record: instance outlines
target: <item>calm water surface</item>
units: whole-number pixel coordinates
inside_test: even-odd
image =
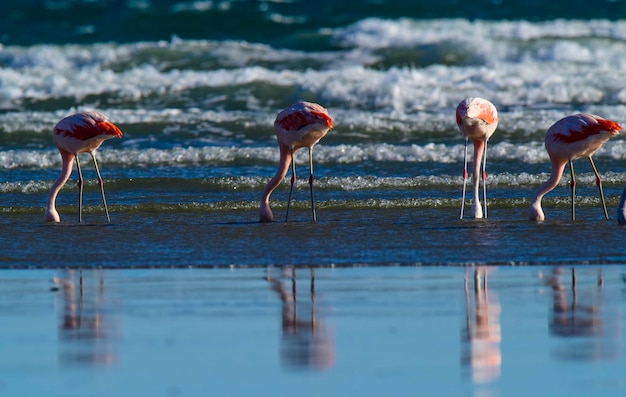
[[[624,376],[625,266],[589,266],[467,267],[265,267],[226,269],[76,269],[4,270],[0,272],[0,333],[3,353],[0,359],[0,389],[3,395],[94,396],[126,395],[145,396],[279,396],[412,395],[453,396],[622,396],[626,390]]]

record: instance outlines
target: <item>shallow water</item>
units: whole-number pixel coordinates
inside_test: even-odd
[[[1,390],[6,395],[95,396],[130,394],[139,396],[266,395],[343,396],[349,394],[368,396],[390,395],[547,396],[622,396],[624,392],[624,266],[593,266],[453,267],[378,267],[201,269],[9,270],[0,271],[1,319],[0,333],[3,344]],[[474,281],[474,272],[489,273],[486,287]]]
[[[292,210],[290,222],[277,221],[271,224],[261,224],[254,220],[256,209],[248,211],[184,211],[167,213],[149,212],[113,213],[111,223],[107,224],[103,211],[95,211],[84,215],[84,224],[69,220],[57,225],[43,223],[39,214],[11,214],[2,218],[3,231],[0,235],[1,258],[0,267],[10,268],[31,267],[181,267],[317,265],[461,265],[476,264],[499,265],[626,264],[626,253],[623,249],[624,228],[616,222],[603,220],[601,208],[584,206],[577,213],[579,220],[571,223],[567,206],[552,211],[552,215],[563,220],[549,221],[540,224],[522,219],[517,208],[508,209],[492,208],[488,220],[460,220],[447,209],[352,209],[346,210],[318,209],[318,223],[311,222],[311,214],[306,205]],[[284,211],[277,211],[277,216],[284,216]]]
[[[7,12],[17,29],[0,48],[0,215],[8,228],[0,238],[21,249],[2,252],[8,266],[44,266],[59,255],[47,247],[63,245],[53,242],[34,247],[29,236],[39,235],[48,190],[59,173],[60,157],[50,138],[53,127],[61,118],[79,110],[99,109],[123,129],[123,139],[106,141],[97,153],[114,224],[105,232],[129,237],[117,242],[114,235],[101,245],[114,245],[119,267],[142,266],[142,252],[150,264],[208,265],[288,262],[323,264],[339,262],[366,263],[422,262],[533,261],[524,248],[536,246],[534,232],[553,229],[523,224],[532,192],[547,178],[551,166],[542,142],[547,128],[559,119],[574,112],[591,112],[626,124],[626,91],[623,86],[625,22],[612,11],[616,3],[607,1],[593,10],[598,19],[555,19],[550,4],[511,3],[484,7],[484,18],[459,18],[463,6],[452,1],[448,15],[428,13],[431,2],[409,7],[392,0],[360,9],[356,14],[330,14],[323,19],[303,2],[265,2],[250,9],[267,30],[251,36],[248,24],[238,27],[247,39],[232,32],[215,38],[207,20],[241,13],[249,1],[221,2],[223,9],[207,2],[182,3],[172,7],[156,2],[130,2],[122,6],[105,0],[87,4],[61,1],[41,3],[31,30],[22,25],[21,12]],[[316,101],[328,108],[335,126],[313,150],[320,228],[332,228],[319,262],[314,262],[321,250],[297,252],[303,236],[325,239],[307,220],[307,155],[297,152],[298,174],[294,219],[304,232],[280,226],[255,226],[260,191],[276,171],[278,152],[272,124],[278,111],[298,100]],[[500,254],[445,251],[447,238],[473,224],[457,222],[463,171],[463,140],[453,119],[456,106],[466,96],[484,96],[498,107],[500,123],[488,146],[490,221],[509,242],[497,246]],[[111,5],[120,7],[110,21],[165,19],[172,34],[155,40],[151,32],[139,29],[130,37],[118,30],[105,30],[95,21],[82,29],[63,31],[75,41],[40,34],[41,20],[62,11],[79,19],[89,8],[106,9]],[[576,162],[580,230],[609,235],[608,241],[616,241],[618,230],[610,221],[604,229],[592,172],[586,161]],[[604,181],[611,219],[626,181],[626,145],[622,136],[608,142],[593,156]],[[567,222],[568,176],[544,198],[548,222]],[[86,180],[86,223],[101,223],[100,196],[87,155],[82,164]],[[63,224],[76,220],[76,173],[57,198]],[[286,180],[271,197],[278,219],[283,219],[288,186]],[[577,257],[558,245],[542,256],[548,262]],[[91,249],[76,250],[75,256],[88,255],[91,263],[114,263],[105,255],[84,254]],[[543,239],[553,242],[565,235],[579,240],[582,232],[565,229]],[[604,251],[583,254],[584,260],[603,259]],[[189,25],[198,28],[196,35],[175,34]],[[472,239],[461,231],[458,246]],[[500,21],[503,10],[518,16]],[[432,251],[417,250],[422,241]],[[22,29],[35,36],[22,38]],[[284,248],[267,249],[283,242]],[[385,251],[385,244],[399,249]]]

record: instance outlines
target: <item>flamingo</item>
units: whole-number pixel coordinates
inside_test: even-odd
[[[313,148],[327,133],[332,127],[332,120],[325,108],[316,103],[304,102],[298,102],[279,112],[273,124],[279,145],[280,155],[279,165],[275,175],[266,185],[262,194],[259,213],[261,222],[273,222],[273,215],[269,203],[269,199],[272,192],[283,180],[291,162],[292,170],[291,182],[285,219],[287,222],[293,188],[296,178],[295,161],[293,161],[294,152],[300,148],[305,147],[309,148],[309,160],[310,170],[309,179],[312,215],[315,223],[316,219],[313,190],[313,167],[312,152]]]
[[[474,195],[472,210],[474,218],[487,218],[486,173],[486,152],[487,142],[495,131],[498,125],[498,117],[497,110],[491,102],[485,99],[477,97],[470,97],[461,101],[456,110],[456,120],[458,128],[465,139],[465,143],[462,200],[461,206],[460,217],[462,220],[464,213],[465,197],[468,178],[467,163],[468,165],[468,139],[472,140],[474,147],[473,169],[472,180],[474,190],[473,197]],[[483,185],[484,214],[479,198],[479,173],[482,177]]]
[[[558,121],[547,130],[545,138],[545,146],[551,160],[552,166],[550,178],[538,188],[533,197],[528,212],[529,220],[543,221],[545,217],[541,205],[541,201],[545,194],[551,191],[558,185],[567,163],[569,163],[571,175],[571,208],[572,220],[575,221],[575,189],[576,183],[572,160],[584,157],[588,158],[595,176],[604,212],[605,218],[608,219],[608,215],[603,192],[601,179],[591,156],[605,143],[611,138],[619,134],[621,127],[617,122],[605,119],[596,115],[583,113],[568,116]]]
[[[72,160],[75,160],[78,173],[79,200],[78,204],[79,222],[82,222],[82,206],[83,180],[78,154],[86,152],[90,154],[93,160],[100,188],[107,219],[110,223],[110,219],[105,197],[104,189],[95,154],[96,150],[104,141],[116,137],[121,139],[122,133],[118,127],[109,121],[104,114],[94,111],[75,113],[58,122],[54,128],[53,137],[62,159],[62,169],[59,176],[50,189],[45,214],[45,222],[60,222],[60,218],[55,205],[58,193],[70,177],[72,170]]]

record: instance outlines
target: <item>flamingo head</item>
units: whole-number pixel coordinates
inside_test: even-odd
[[[44,217],[45,222],[58,223],[60,222],[60,216],[56,209],[53,207],[49,208],[47,208],[45,212]]]
[[[543,211],[541,205],[540,201],[536,201],[532,203],[531,204],[528,209],[528,219],[534,221],[541,222],[545,220],[545,216]]]

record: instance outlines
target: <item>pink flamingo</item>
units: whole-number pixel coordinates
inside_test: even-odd
[[[118,127],[109,121],[104,114],[94,111],[72,114],[58,122],[54,129],[53,137],[62,159],[62,169],[59,176],[52,186],[48,198],[45,214],[45,222],[60,222],[60,217],[55,206],[57,195],[69,178],[72,171],[72,160],[75,160],[78,173],[79,200],[78,202],[79,222],[82,222],[82,208],[83,178],[78,153],[88,152],[93,159],[107,219],[110,221],[102,180],[97,163],[95,152],[105,140],[116,137],[121,139],[122,133]]]
[[[528,212],[529,220],[543,221],[545,217],[541,205],[541,201],[544,195],[553,190],[559,183],[567,163],[569,163],[571,175],[571,206],[572,220],[575,220],[575,175],[572,161],[579,158],[587,157],[595,175],[606,220],[608,216],[602,186],[602,182],[591,156],[605,143],[611,138],[619,134],[621,127],[617,122],[605,119],[596,115],[588,114],[573,114],[558,121],[547,130],[545,140],[545,146],[551,160],[552,166],[550,178],[538,188],[531,202]]]
[[[459,129],[465,139],[464,166],[463,179],[464,177],[460,218],[463,219],[464,211],[465,199],[468,176],[467,166],[468,162],[468,151],[467,147],[469,138],[473,141],[474,149],[472,182],[474,189],[472,210],[474,218],[487,218],[486,161],[486,154],[487,142],[495,131],[498,125],[498,115],[495,106],[489,101],[485,99],[476,97],[471,97],[463,100],[458,106],[456,110],[456,121]],[[479,173],[482,177],[483,185],[484,215],[479,198]]]
[[[305,147],[309,148],[309,158],[310,172],[309,179],[312,213],[314,223],[316,219],[313,190],[313,170],[312,149],[327,133],[332,127],[332,120],[326,109],[318,104],[307,102],[298,102],[283,110],[277,115],[274,125],[275,131],[279,145],[280,157],[278,169],[276,173],[266,186],[262,195],[259,213],[261,222],[273,222],[273,215],[269,203],[269,199],[272,192],[283,180],[291,162],[292,168],[291,182],[285,219],[287,222],[293,187],[296,180],[295,162],[293,158],[294,152],[300,148]]]

